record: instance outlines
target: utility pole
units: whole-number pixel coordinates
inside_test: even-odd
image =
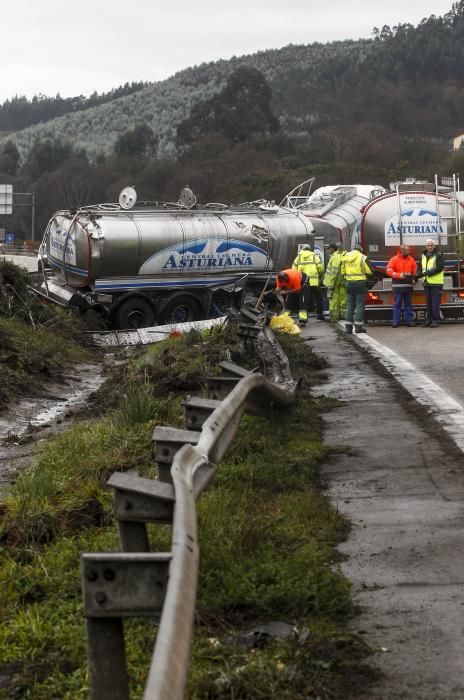
[[[32,200],[31,203],[32,214],[31,227],[31,240],[34,241],[35,239],[35,192],[32,192],[31,195]]]
[[[35,192],[19,193],[15,192],[13,198],[13,206],[31,206],[31,240],[34,241],[35,239]]]

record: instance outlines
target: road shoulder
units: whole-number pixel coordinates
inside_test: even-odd
[[[458,448],[464,452],[464,407],[424,373],[395,351],[366,334],[352,336],[354,340],[380,362],[383,366],[409,395],[419,403],[429,415],[439,423],[455,443]]]
[[[339,406],[326,416],[326,442],[347,450],[325,468],[332,496],[353,524],[350,536],[340,550],[347,557],[341,568],[352,582],[361,613],[354,624],[377,651],[375,661],[384,674],[384,680],[365,697],[371,700],[445,700],[464,696],[461,611],[463,603],[464,563],[458,553],[461,549],[464,524],[464,471],[462,467],[462,453],[450,436],[433,421],[437,418],[429,404],[420,405],[367,354],[365,347],[344,337],[330,325],[313,322],[303,331],[314,350],[329,360],[328,383],[316,389],[319,394],[338,399]]]

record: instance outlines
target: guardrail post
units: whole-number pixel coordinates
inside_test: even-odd
[[[172,483],[171,467],[175,454],[183,445],[188,444],[196,445],[199,438],[198,432],[191,430],[184,430],[171,427],[157,426],[153,432],[152,437],[154,444],[154,455],[157,465],[158,475],[158,479],[163,482]]]
[[[262,327],[260,325],[246,324],[239,324],[238,327],[237,334],[242,337],[249,341],[253,341],[257,339],[259,335],[262,331]]]
[[[225,377],[237,377],[242,378],[247,376],[252,373],[248,370],[228,361],[221,361],[219,364],[222,370]]]
[[[263,319],[263,314],[258,312],[254,309],[249,308],[245,306],[243,306],[240,311],[240,315],[248,322],[255,324],[259,323]],[[265,314],[264,317],[265,319]]]
[[[81,559],[81,574],[84,608],[86,620],[89,677],[92,700],[129,700],[129,690],[124,641],[124,632],[122,618],[144,616],[152,617],[160,612],[163,604],[169,573],[171,554],[137,554],[114,553],[110,554],[82,554]]]
[[[230,393],[240,380],[240,377],[219,377],[216,376],[212,377],[207,377],[207,392],[208,398],[215,400],[222,400]]]
[[[149,543],[146,525],[142,523],[122,521],[118,521],[118,528],[122,549],[124,552],[145,552],[149,551]]]
[[[201,431],[203,424],[215,409],[220,406],[221,402],[210,399],[191,397],[184,402],[185,421],[187,429]]]
[[[207,486],[232,441],[244,412],[264,415],[272,411],[275,405],[286,406],[293,401],[296,384],[291,375],[287,358],[270,331],[250,324],[240,324],[239,333],[246,344],[256,345],[267,370],[271,370],[273,382],[229,362],[219,363],[227,377],[208,377],[208,399],[192,397],[184,403],[187,430],[157,427],[153,434],[159,479],[153,480],[126,473],[114,473],[107,483],[114,489],[114,509],[124,553],[82,555],[82,585],[87,632],[89,674],[92,700],[130,700],[124,643],[123,618],[162,614],[153,657],[144,696],[145,700],[181,700],[184,692],[193,622],[198,572],[198,549],[195,501]],[[146,522],[173,522],[172,553],[149,554]],[[252,323],[257,320],[253,312],[244,315]]]
[[[166,484],[132,474],[120,473],[114,473],[106,483],[114,489],[114,512],[117,520],[122,548],[124,552],[149,552],[149,544],[146,526],[146,522],[172,522],[174,495],[173,488]]]
[[[89,679],[92,700],[129,700],[129,683],[126,665],[126,660],[124,640],[123,622],[121,618],[108,619],[104,618],[86,618],[87,648]]]

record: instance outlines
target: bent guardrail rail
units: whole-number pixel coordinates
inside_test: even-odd
[[[255,342],[273,381],[227,362],[220,363],[226,376],[208,378],[208,398],[190,398],[184,403],[186,430],[158,426],[153,433],[159,480],[152,480],[125,473],[114,473],[107,483],[114,489],[114,506],[123,553],[82,555],[82,583],[87,631],[89,674],[93,700],[129,700],[129,683],[126,667],[122,618],[161,615],[155,646],[144,695],[145,700],[181,700],[185,688],[194,618],[199,562],[196,501],[213,477],[234,437],[244,413],[267,415],[277,406],[286,406],[293,402],[296,384],[291,375],[288,359],[270,330],[256,323],[258,317],[248,311],[246,320],[255,322],[238,326],[244,343]],[[171,551],[167,553],[150,553],[146,527],[147,522],[173,522]]]

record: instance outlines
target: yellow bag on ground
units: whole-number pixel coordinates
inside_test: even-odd
[[[301,334],[301,329],[294,321],[290,316],[289,312],[285,312],[281,314],[272,318],[270,322],[270,329],[276,330],[290,334],[295,335]]]

